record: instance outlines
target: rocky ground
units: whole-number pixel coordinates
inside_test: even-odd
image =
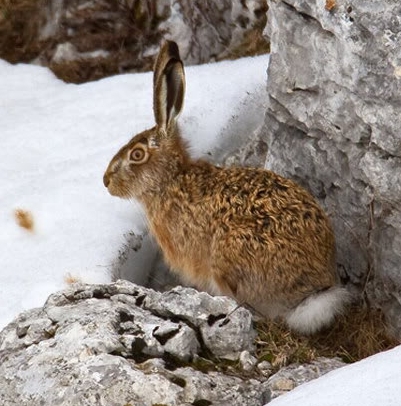
[[[31,310],[21,315],[0,333],[0,404],[5,405],[103,405],[134,405],[138,406],[181,405],[261,406],[298,385],[344,365],[337,359],[318,359],[309,364],[288,366],[274,375],[271,363],[256,359],[254,341],[256,336],[251,313],[228,298],[210,296],[192,289],[179,287],[163,294],[122,280],[110,285],[74,285],[70,289],[51,295],[43,308]]]

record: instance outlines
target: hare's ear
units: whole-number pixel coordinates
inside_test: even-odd
[[[159,52],[155,65],[153,82],[154,90],[154,94],[153,105],[156,123],[159,128],[166,134],[169,127],[174,121],[182,110],[185,91],[185,77],[183,64],[180,58],[178,46],[175,42],[170,41],[166,41],[162,46]]]

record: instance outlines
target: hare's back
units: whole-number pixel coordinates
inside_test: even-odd
[[[324,232],[325,227],[331,230],[327,216],[312,195],[303,188],[293,181],[282,177],[270,171],[253,168],[223,168],[215,174],[212,192],[216,201],[216,206],[220,214],[230,215],[231,221],[253,223],[257,225],[263,225],[268,229],[277,228],[277,232],[283,232],[300,233],[309,231],[313,233]]]

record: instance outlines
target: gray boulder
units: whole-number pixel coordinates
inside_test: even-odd
[[[188,288],[178,288],[166,293],[157,292],[123,281],[108,285],[77,285],[67,290],[51,295],[42,309],[36,309],[23,313],[0,333],[0,405],[7,405],[105,405],[153,405],[157,404],[180,405],[184,404],[261,405],[267,400],[267,391],[260,380],[243,378],[215,371],[203,372],[194,366],[199,364],[214,365],[210,359],[238,359],[242,353],[253,350],[254,332],[250,311],[238,307],[235,302],[227,298],[210,296]]]
[[[392,0],[354,1],[350,3],[340,0],[333,2],[288,0],[269,2],[267,32],[271,42],[271,56],[268,71],[268,106],[261,134],[268,146],[266,167],[294,179],[310,190],[322,203],[331,217],[337,237],[339,270],[343,278],[361,291],[366,292],[371,302],[383,308],[388,316],[395,331],[401,335],[401,213],[400,209],[401,191],[401,56],[401,3]]]

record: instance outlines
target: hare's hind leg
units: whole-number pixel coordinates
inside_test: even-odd
[[[250,310],[257,316],[273,320],[285,314],[289,310],[283,303],[270,295],[266,295],[264,284],[260,284],[253,286],[249,279],[249,273],[241,271],[231,271],[222,276],[221,268],[217,274],[215,271],[215,283],[218,289],[223,295],[231,297],[237,301],[239,305],[247,307]]]
[[[215,291],[222,295],[231,297],[235,299],[237,298],[237,292],[238,288],[237,285],[237,281],[233,280],[230,276],[230,274],[228,274],[229,277],[225,276],[221,271],[221,269],[215,270],[217,269],[212,269],[213,280],[213,284],[215,288]]]

